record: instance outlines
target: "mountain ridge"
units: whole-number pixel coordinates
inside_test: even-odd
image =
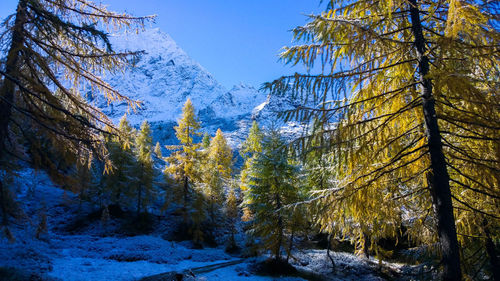
[[[113,34],[110,39],[116,51],[145,51],[130,66],[117,73],[109,74],[104,78],[108,83],[124,95],[132,99],[141,101],[143,105],[135,112],[131,112],[126,102],[112,102],[109,106],[105,98],[96,98],[93,102],[116,123],[125,114],[132,125],[137,127],[143,120],[147,120],[151,125],[154,133],[154,139],[162,144],[176,144],[173,128],[182,112],[182,108],[186,100],[190,98],[196,110],[204,131],[212,134],[219,128],[224,132],[231,146],[236,149],[244,139],[252,121],[256,119],[260,123],[274,123],[276,118],[275,112],[290,107],[286,99],[270,97],[265,93],[241,82],[228,90],[217,81],[212,74],[195,61],[166,33],[157,28],[151,28],[139,33],[129,33]]]

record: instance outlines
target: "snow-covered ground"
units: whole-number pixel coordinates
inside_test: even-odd
[[[184,270],[202,267],[232,261],[241,261],[240,263],[197,274],[197,280],[247,280],[251,281],[262,280],[305,280],[298,277],[274,277],[253,275],[252,267],[255,259],[241,259],[224,252],[222,246],[218,248],[192,249],[189,243],[167,241],[163,239],[158,231],[150,235],[128,236],[105,236],[106,230],[97,220],[92,227],[88,227],[76,233],[64,231],[65,227],[82,213],[82,209],[90,207],[84,203],[80,208],[75,195],[54,185],[44,172],[37,172],[29,168],[23,168],[15,182],[19,201],[25,214],[25,220],[8,225],[15,238],[15,242],[10,243],[4,235],[0,235],[0,268],[12,267],[47,280],[137,280],[141,278],[172,271],[180,272]],[[324,250],[305,250],[294,253],[292,263],[298,270],[322,275],[325,280],[385,280],[377,274],[373,264],[347,253],[335,253],[336,271],[332,274],[330,263]],[[36,238],[36,230],[44,212],[47,214],[48,232]],[[390,264],[396,270],[401,266]]]

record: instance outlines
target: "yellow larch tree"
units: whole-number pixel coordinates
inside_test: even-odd
[[[173,151],[170,156],[166,158],[167,165],[164,172],[168,176],[172,176],[177,184],[176,196],[182,203],[182,207],[185,223],[187,223],[188,217],[187,207],[192,187],[194,184],[200,181],[200,175],[198,166],[200,159],[200,154],[198,150],[200,146],[198,143],[194,143],[194,137],[202,135],[198,130],[202,127],[195,114],[194,108],[190,99],[188,99],[185,104],[182,110],[182,115],[178,122],[178,126],[174,126],[176,136],[180,143],[179,145],[168,146],[167,148]]]
[[[138,103],[122,95],[101,78],[105,73],[123,69],[131,58],[140,54],[136,52],[114,52],[109,40],[109,32],[115,32],[123,28],[139,31],[150,17],[137,17],[108,11],[104,5],[88,0],[71,1],[67,0],[19,0],[15,13],[2,21],[2,33],[0,37],[6,48],[5,56],[0,59],[0,76],[2,80],[0,87],[0,169],[9,170],[12,159],[25,158],[26,146],[36,167],[42,167],[48,170],[51,175],[60,168],[62,160],[74,163],[78,157],[83,162],[92,162],[85,159],[96,156],[106,159],[106,153],[102,134],[118,133],[110,120],[97,108],[84,99],[81,89],[90,85],[93,95],[103,95],[107,101],[120,100],[127,102],[133,109]],[[0,195],[7,188],[0,179]],[[57,161],[51,158],[55,152],[60,153]],[[0,204],[3,208],[4,200],[0,198]],[[27,146],[19,145],[24,142]],[[106,161],[108,169],[110,163]]]
[[[500,112],[499,81],[499,32],[494,26],[497,19],[491,1],[466,1],[458,0],[436,1],[403,0],[399,1],[331,0],[322,14],[310,16],[310,22],[293,30],[298,45],[285,48],[281,56],[287,63],[301,63],[314,70],[314,63],[321,65],[321,74],[298,74],[282,77],[266,85],[273,95],[291,95],[302,99],[304,105],[284,113],[284,118],[310,122],[314,119],[322,120],[326,129],[319,132],[327,141],[328,153],[335,156],[331,161],[338,183],[315,193],[316,202],[323,205],[319,221],[330,232],[333,228],[362,242],[368,235],[374,244],[380,237],[395,236],[401,224],[406,222],[410,236],[419,241],[428,243],[439,242],[443,268],[443,280],[460,280],[462,276],[457,228],[461,237],[471,230],[465,229],[479,224],[468,224],[478,216],[487,217],[487,230],[499,223],[498,149]],[[294,141],[295,147],[303,151],[308,151],[312,142],[307,140],[318,136],[314,134]]]

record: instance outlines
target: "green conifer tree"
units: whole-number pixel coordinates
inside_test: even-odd
[[[252,125],[251,129],[250,127],[249,133],[246,139],[241,146],[240,153],[242,157],[246,160],[253,157],[256,153],[258,153],[262,152],[263,133],[260,128],[257,122],[253,120]]]
[[[134,151],[133,153],[134,145],[135,130],[130,125],[125,114],[120,121],[118,129],[120,133],[119,135],[111,136],[106,136],[106,144],[109,154],[109,159],[111,160],[112,166],[109,172],[103,175],[103,179],[104,187],[110,195],[110,201],[119,206],[123,203],[125,197],[134,197],[132,188],[130,183],[138,181],[134,176],[133,171],[136,165]]]
[[[233,181],[230,187],[226,200],[225,209],[226,215],[228,222],[228,227],[230,232],[230,236],[228,242],[226,246],[226,250],[230,252],[236,250],[238,246],[237,246],[235,238],[235,234],[237,233],[236,227],[236,223],[239,215],[239,211],[236,193],[235,189],[237,185],[236,182]]]
[[[202,147],[207,150],[210,145],[210,135],[208,133],[204,133],[203,135],[202,142]]]
[[[204,233],[202,225],[205,221],[207,217],[206,210],[207,206],[206,205],[206,200],[203,192],[199,191],[194,194],[194,199],[192,203],[189,211],[189,215],[192,221],[191,226],[190,224],[189,231],[193,242],[197,248],[202,248],[204,240]]]
[[[248,175],[251,166],[254,159],[257,154],[262,152],[262,144],[264,135],[259,127],[257,122],[253,120],[252,126],[246,139],[243,143],[240,149],[240,154],[245,161],[242,169],[240,175],[240,190],[244,193],[248,190],[248,186],[251,180]],[[249,221],[252,215],[249,209],[245,206],[243,206],[243,215],[242,219],[245,221]]]
[[[249,233],[261,239],[259,246],[263,249],[270,250],[275,259],[280,259],[281,255],[281,251],[286,245],[286,231],[290,227],[292,211],[287,205],[297,202],[298,187],[296,187],[297,183],[295,178],[298,173],[298,168],[291,164],[288,153],[284,149],[286,145],[277,131],[271,131],[264,139],[261,153],[256,154],[254,159],[250,164],[248,176],[250,179],[248,189],[244,195],[244,204],[252,212],[253,216]]]
[[[136,168],[137,174],[137,180],[136,184],[137,190],[137,214],[140,214],[141,212],[153,198],[154,194],[153,187],[153,182],[154,172],[152,154],[153,150],[151,132],[150,126],[146,120],[141,125],[140,131],[139,131],[135,140],[135,152],[137,160]]]

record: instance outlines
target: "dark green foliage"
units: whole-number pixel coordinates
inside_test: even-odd
[[[135,173],[137,180],[135,183],[137,196],[137,213],[140,214],[148,205],[152,201],[154,197],[153,182],[154,172],[152,154],[153,150],[151,132],[150,126],[147,121],[143,121],[141,128],[135,140],[135,153],[137,161],[135,169]]]
[[[103,180],[104,187],[110,195],[110,204],[115,204],[119,205],[123,202],[126,202],[127,197],[133,197],[132,183],[137,181],[136,175],[132,172],[138,164],[136,157],[133,152],[134,146],[134,139],[135,133],[133,128],[129,124],[125,115],[120,121],[119,128],[120,136],[108,137],[106,139],[106,144],[109,154],[109,159],[111,160],[113,169],[103,175],[104,179]]]
[[[202,146],[205,150],[206,149],[210,146],[210,135],[208,133],[204,133],[203,135],[202,142]]]
[[[248,189],[245,194],[244,204],[252,212],[252,218],[249,233],[261,241],[257,244],[263,249],[270,249],[276,260],[280,258],[281,250],[285,248],[287,239],[286,232],[292,225],[293,217],[293,207],[287,206],[297,202],[299,191],[297,185],[297,180],[298,168],[292,165],[283,140],[277,131],[271,131],[264,137],[264,141],[262,145],[262,152],[256,155],[249,169],[249,174]]]

